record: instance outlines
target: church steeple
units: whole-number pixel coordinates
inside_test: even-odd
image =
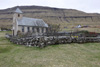
[[[18,7],[15,11],[15,13],[21,13],[19,14],[23,13]]]
[[[23,13],[18,7],[14,12],[14,18],[17,19],[22,19],[23,15],[21,14]]]
[[[13,32],[12,33],[15,37],[17,35],[18,27],[18,22],[17,21],[22,19],[23,17],[22,13],[24,13],[18,8],[14,11],[13,20]]]

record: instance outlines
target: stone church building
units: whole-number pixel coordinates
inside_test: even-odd
[[[26,17],[23,17],[23,12],[18,8],[17,8],[14,13],[13,18],[13,30],[12,35],[15,36],[19,33],[17,32],[19,31],[23,34],[25,34],[29,32],[30,32],[35,35],[42,35],[42,34],[47,32],[48,28],[48,24],[45,23],[42,19],[38,19]]]

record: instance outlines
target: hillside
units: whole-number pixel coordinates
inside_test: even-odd
[[[54,8],[47,7],[37,6],[19,6],[19,7],[24,13],[23,15],[27,17],[38,18],[42,19],[47,23],[64,24],[62,23],[73,24],[82,24],[86,25],[84,24],[88,25],[88,24],[92,25],[96,25],[100,24],[100,14],[96,13],[86,13],[78,10],[72,9],[68,9]],[[0,11],[0,27],[11,27],[12,20],[13,14],[13,13],[16,9],[18,6],[10,8],[7,9],[1,10]]]

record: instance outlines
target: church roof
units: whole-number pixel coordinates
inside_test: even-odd
[[[18,8],[14,11],[17,13],[24,13]]]
[[[38,19],[32,18],[24,17],[21,19],[17,20],[18,24],[18,25],[23,26],[37,26],[44,27],[48,27],[48,23],[47,25],[42,19]]]

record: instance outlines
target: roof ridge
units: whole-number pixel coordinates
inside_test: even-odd
[[[40,19],[28,17],[24,17],[22,18],[27,18],[39,20],[43,20],[44,19]]]

